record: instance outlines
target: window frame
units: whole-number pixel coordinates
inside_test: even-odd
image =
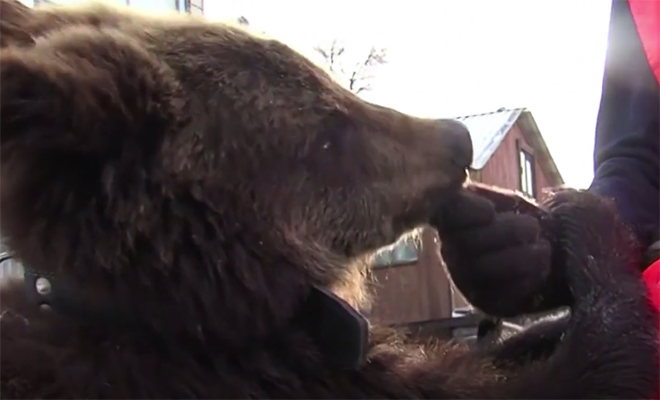
[[[518,178],[520,191],[531,198],[536,198],[536,172],[535,159],[533,153],[519,144],[518,146]]]

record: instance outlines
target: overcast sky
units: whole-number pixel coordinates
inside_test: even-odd
[[[346,43],[348,57],[360,58],[374,45],[387,47],[389,63],[377,71],[372,91],[364,95],[367,100],[396,108],[415,115],[430,117],[450,117],[496,110],[501,107],[526,107],[531,110],[567,184],[584,188],[592,180],[594,128],[600,96],[610,4],[609,0],[352,0],[319,1],[298,0],[204,0],[206,16],[212,19],[233,19],[244,15],[254,28],[261,30],[310,56],[315,45],[328,45],[335,38]]]
[[[594,127],[600,97],[610,5],[608,0],[412,0],[398,1],[354,0],[318,1],[272,0],[205,0],[207,17],[221,19],[245,16],[253,26],[308,54],[315,45],[330,43],[334,37],[342,39],[354,57],[362,56],[372,44],[387,47],[390,63],[378,70],[373,91],[364,96],[369,100],[420,116],[443,117],[493,111],[501,107],[527,107],[531,110],[567,184],[579,187],[586,187],[592,179]]]

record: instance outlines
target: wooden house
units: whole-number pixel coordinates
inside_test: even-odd
[[[456,325],[451,319],[471,309],[470,305],[453,285],[440,259],[440,244],[434,229],[423,227],[410,234],[405,235],[394,244],[378,251],[374,256],[373,273],[376,280],[375,291],[377,297],[370,317],[388,324],[401,324],[411,326],[444,328]],[[520,191],[530,197],[541,199],[544,188],[563,184],[563,180],[546,145],[530,111],[522,108],[512,109],[500,109],[494,112],[458,117],[470,130],[473,142],[474,152],[472,180]]]

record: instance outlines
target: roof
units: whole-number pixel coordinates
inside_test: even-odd
[[[477,170],[482,169],[496,151],[508,132],[516,122],[523,110],[521,107],[514,109],[500,109],[494,112],[465,116],[455,118],[466,125],[471,134],[473,144],[474,152],[472,167]]]
[[[473,144],[474,152],[472,168],[476,170],[482,169],[490,159],[504,139],[511,128],[518,123],[527,141],[537,152],[537,159],[550,179],[558,185],[564,184],[564,182],[530,111],[524,108],[515,108],[511,109],[502,108],[493,112],[458,117],[454,118],[465,124],[470,132]]]

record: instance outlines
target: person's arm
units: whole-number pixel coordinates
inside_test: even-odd
[[[613,0],[606,63],[603,82],[603,91],[597,123],[594,157],[595,165],[595,176],[590,188],[592,192],[615,200],[620,215],[634,230],[642,246],[648,247],[659,230],[660,208],[659,178],[660,172],[659,149],[660,129],[659,125],[660,97],[658,82],[650,64],[628,2]],[[647,42],[647,51],[654,50]]]

